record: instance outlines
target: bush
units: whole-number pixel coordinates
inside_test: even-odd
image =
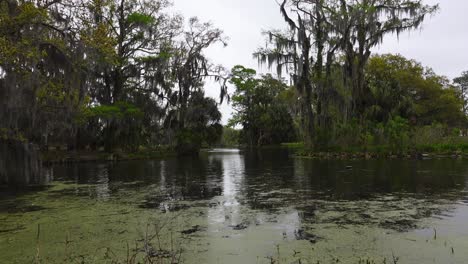
[[[203,140],[200,134],[190,130],[188,129],[183,129],[178,132],[176,138],[177,136],[177,140],[176,151],[179,155],[191,155],[198,154],[201,148]]]
[[[395,151],[405,151],[408,149],[410,141],[410,128],[408,120],[398,116],[396,116],[388,121],[385,127],[385,134],[387,138],[390,147]]]

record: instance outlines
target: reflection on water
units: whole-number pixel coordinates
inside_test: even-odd
[[[208,212],[208,216],[211,221],[222,223],[226,221],[232,225],[236,225],[241,221],[240,216],[240,205],[238,198],[242,191],[244,180],[244,162],[240,155],[225,155],[221,156],[213,155],[208,158],[210,163],[221,163],[222,172],[222,194],[216,199],[219,206],[212,206]]]
[[[54,167],[55,180],[95,185],[96,197],[105,198],[121,187],[122,183],[135,183],[129,187],[154,185],[160,193],[154,195],[163,195],[173,200],[193,200],[208,199],[218,196],[224,196],[226,206],[239,203],[249,203],[252,208],[275,209],[286,201],[297,198],[336,200],[354,200],[371,199],[384,194],[398,194],[416,197],[450,195],[454,192],[464,190],[468,173],[468,163],[461,160],[430,160],[418,161],[414,160],[364,161],[320,161],[304,159],[291,159],[286,150],[270,150],[255,152],[214,152],[198,158],[183,158],[159,161],[136,161],[111,164],[83,164]],[[262,197],[271,199],[270,203],[264,204]],[[273,197],[280,203],[276,206]]]
[[[82,164],[53,167],[54,183],[62,183],[65,187],[38,191],[35,195],[37,202],[31,207],[29,196],[16,193],[0,197],[0,223],[10,226],[0,230],[0,239],[20,240],[23,231],[12,224],[11,216],[25,228],[49,221],[45,216],[80,213],[98,223],[103,220],[101,215],[88,213],[90,202],[98,204],[104,215],[117,215],[113,206],[129,206],[134,209],[126,209],[129,219],[138,219],[143,213],[158,216],[166,214],[185,214],[185,225],[178,231],[189,239],[188,246],[193,258],[191,263],[251,263],[260,257],[262,263],[283,249],[285,257],[321,260],[334,260],[332,256],[349,257],[354,260],[367,256],[389,256],[392,250],[397,250],[410,263],[422,263],[428,259],[440,258],[441,263],[463,263],[468,260],[468,252],[455,254],[435,253],[445,247],[468,247],[468,233],[459,230],[468,230],[468,195],[467,191],[468,163],[460,160],[322,161],[292,158],[287,150],[275,149],[256,151],[222,150],[217,149],[196,157],[149,161],[137,161],[103,164]],[[126,228],[134,228],[135,223],[113,218],[108,221],[125,224]],[[436,228],[439,236],[446,240],[428,242]],[[125,231],[110,233],[105,239],[114,241],[114,236],[125,236]],[[65,221],[58,224],[58,229],[70,228]],[[73,206],[56,202],[73,199]],[[20,215],[19,212],[27,212],[32,215]]]

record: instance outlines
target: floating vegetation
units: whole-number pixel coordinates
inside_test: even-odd
[[[182,234],[185,235],[189,235],[199,232],[204,231],[205,229],[198,225],[196,225],[191,228],[186,230],[181,231]]]
[[[453,185],[462,181],[453,178],[450,183],[443,182],[446,176],[438,178],[421,164],[417,171],[424,171],[424,177],[435,177],[442,187],[426,185],[421,192],[396,190],[382,193],[383,186],[370,190],[369,185],[382,179],[374,178],[372,168],[364,170],[363,165],[353,164],[353,175],[336,174],[331,183],[327,183],[332,176],[303,161],[280,161],[275,173],[267,167],[253,174],[243,173],[239,154],[214,156],[212,161],[200,160],[207,168],[193,175],[190,167],[161,180],[160,168],[155,172],[141,161],[142,173],[157,175],[148,180],[137,175],[132,179],[121,176],[126,171],[114,163],[113,174],[94,175],[99,169],[90,169],[91,164],[78,165],[89,169],[84,171],[80,178],[89,180],[74,181],[66,176],[71,171],[63,170],[57,177],[65,181],[56,181],[46,189],[8,197],[0,202],[0,242],[1,262],[22,263],[38,260],[48,263],[94,263],[98,262],[117,263],[227,263],[303,263],[340,263],[351,264],[362,263],[391,264],[395,262],[413,264],[435,260],[439,263],[462,262],[468,258],[468,252],[455,249],[467,247],[463,218],[468,212],[468,207],[462,202],[466,197],[465,186]],[[382,176],[385,181],[402,183],[401,177]],[[183,168],[180,163],[173,163],[168,171]],[[464,175],[464,164],[457,173],[451,171],[450,175]],[[333,167],[342,172],[344,164],[338,163]],[[352,181],[360,181],[360,185],[353,185]],[[320,180],[321,186],[313,185]],[[195,188],[196,183],[204,188]],[[13,202],[18,208],[12,209]],[[413,177],[411,173],[403,177]]]
[[[299,229],[294,231],[294,234],[297,240],[306,240],[313,244],[317,243],[317,241],[321,238],[317,236],[308,232],[304,231],[303,229]]]

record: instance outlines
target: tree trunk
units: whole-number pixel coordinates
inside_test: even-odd
[[[19,141],[9,140],[0,140],[0,184],[5,184],[13,186],[23,186],[31,184],[39,184],[46,183],[45,175],[37,148],[32,144],[24,143]]]
[[[306,96],[306,99],[302,101],[302,119],[303,137],[304,143],[306,147],[307,148],[311,149],[313,147],[314,123],[313,124],[314,116],[310,101]]]

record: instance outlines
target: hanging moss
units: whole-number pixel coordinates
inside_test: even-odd
[[[38,152],[34,145],[28,143],[15,140],[10,140],[0,139],[0,184],[16,185],[20,185],[36,184],[41,182],[44,175],[44,171],[42,165]]]

